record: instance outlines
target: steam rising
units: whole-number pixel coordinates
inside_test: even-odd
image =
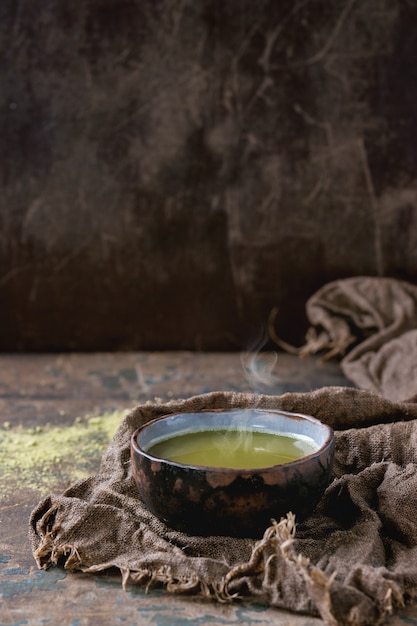
[[[241,361],[243,369],[249,384],[254,392],[266,393],[265,392],[280,394],[285,391],[281,379],[273,372],[278,360],[278,354],[274,351],[262,351],[268,340],[267,334],[263,333],[254,344],[241,354]]]

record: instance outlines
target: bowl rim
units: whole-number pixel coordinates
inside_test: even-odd
[[[281,468],[294,468],[298,465],[302,465],[308,461],[317,457],[323,454],[329,449],[335,446],[335,442],[334,431],[332,427],[311,415],[271,408],[257,407],[233,407],[229,408],[204,409],[193,411],[177,411],[159,416],[143,424],[134,431],[130,438],[130,447],[131,451],[147,459],[153,463],[160,463],[167,466],[184,470],[197,470],[215,473],[228,474],[237,476],[239,475],[260,474],[274,472]],[[211,466],[181,463],[164,458],[155,456],[141,448],[137,442],[137,436],[144,430],[157,422],[179,415],[188,414],[203,413],[238,412],[246,409],[254,409],[266,413],[277,413],[291,418],[305,420],[314,423],[327,431],[327,437],[317,450],[298,459],[288,462],[256,468],[234,468],[219,466]]]

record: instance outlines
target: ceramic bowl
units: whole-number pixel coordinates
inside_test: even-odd
[[[226,535],[238,537],[260,537],[273,519],[278,520],[290,511],[294,513],[298,522],[310,514],[320,499],[331,478],[334,455],[334,435],[331,428],[310,416],[276,410],[250,409],[212,410],[193,413],[180,413],[163,416],[145,424],[131,436],[131,458],[133,475],[141,498],[150,511],[172,528],[194,535]],[[178,462],[157,456],[150,450],[154,445],[171,437],[201,431],[235,431],[242,428],[247,431],[268,433],[269,436],[286,433],[313,441],[314,446],[300,458],[294,461],[271,464],[265,467],[233,469],[227,466],[227,454],[223,467]]]

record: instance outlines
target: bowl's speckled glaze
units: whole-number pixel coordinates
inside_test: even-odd
[[[290,511],[294,513],[298,522],[310,514],[320,499],[331,478],[334,455],[334,435],[331,428],[312,417],[278,410],[248,409],[232,410],[213,410],[164,416],[144,425],[133,434],[131,440],[131,458],[133,475],[141,498],[152,512],[172,528],[195,535],[228,535],[242,537],[259,537],[270,524],[271,519],[279,519]],[[186,465],[151,456],[147,451],[155,442],[169,436],[213,428],[221,430],[227,428],[233,429],[243,424],[246,429],[255,429],[277,434],[288,432],[309,436],[316,442],[318,450],[293,462],[257,469],[235,469]]]

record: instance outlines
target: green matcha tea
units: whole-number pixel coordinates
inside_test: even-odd
[[[197,431],[170,437],[158,442],[146,450],[153,456],[188,465],[242,469],[256,469],[291,462],[316,451],[319,446],[309,437],[297,435],[291,433],[279,434],[259,431],[223,429],[225,430],[216,430]]]

